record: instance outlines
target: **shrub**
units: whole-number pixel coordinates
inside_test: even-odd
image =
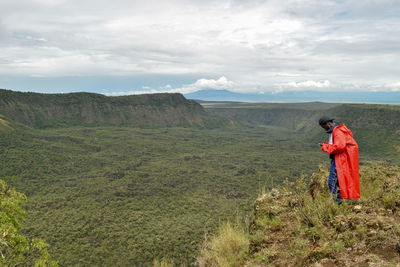
[[[47,251],[48,244],[43,241],[43,240],[35,238],[30,241],[27,237],[21,234],[21,223],[24,218],[25,213],[21,206],[25,203],[27,199],[25,195],[8,186],[4,181],[0,180],[0,266],[33,266],[38,267],[57,266],[57,262],[50,259],[50,255]]]

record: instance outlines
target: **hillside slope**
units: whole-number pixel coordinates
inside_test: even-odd
[[[14,137],[17,135],[25,134],[29,134],[29,127],[17,122],[11,120],[7,117],[4,116],[0,114],[0,145],[4,139],[6,139],[12,136]]]
[[[315,127],[315,123],[322,114],[326,114],[335,108],[341,106],[340,104],[332,103],[313,102],[305,103],[257,103],[213,102],[207,102],[205,103],[201,103],[207,111],[214,113],[227,118],[239,120],[249,125],[264,125],[284,127],[299,132],[306,132]]]
[[[340,121],[346,122],[355,127],[370,126],[382,126],[391,128],[400,127],[400,106],[392,105],[362,104],[341,104],[314,102],[306,103],[229,103],[217,103],[207,102],[201,104],[209,111],[224,117],[242,120],[248,124],[259,125],[269,125],[286,127],[293,130],[300,131],[308,131],[312,128],[317,126],[318,118],[324,115],[329,115]]]
[[[225,120],[209,114],[199,104],[191,100],[187,100],[182,94],[170,94],[164,93],[110,97],[99,94],[89,93],[45,94],[26,92],[18,92],[0,89],[0,113],[16,121],[32,127],[42,128],[78,125],[121,125],[144,126],[191,126],[210,127],[223,124]]]
[[[341,205],[336,205],[325,187],[327,171],[322,168],[312,176],[310,187],[305,176],[292,184],[289,183],[260,196],[254,203],[254,215],[248,227],[247,233],[239,227],[234,227],[230,224],[221,225],[220,232],[205,242],[199,261],[199,266],[343,266],[400,266],[399,250],[396,246],[400,239],[400,168],[379,163],[372,163],[361,168],[361,199],[355,203],[345,202]]]
[[[236,107],[228,107],[226,108],[206,108],[211,112],[224,117],[239,120],[244,122],[248,125],[266,125],[286,127],[286,128],[297,131],[305,131],[305,124],[310,117],[315,117],[316,111],[314,110],[308,110],[299,108],[277,107],[272,108],[246,107],[234,108]]]
[[[304,134],[306,142],[313,146],[319,142],[325,141],[326,135],[321,129],[318,124],[318,120],[321,116],[326,115],[333,117],[337,122],[344,123],[351,129],[360,147],[360,154],[367,154],[374,159],[387,159],[395,162],[400,163],[400,157],[398,151],[400,151],[400,106],[392,105],[358,104],[332,104],[315,102],[313,103],[257,103],[203,104],[206,110],[214,113],[220,116],[241,121],[250,126],[259,126],[261,125],[283,127],[294,131],[299,134]]]
[[[4,131],[11,130],[12,128],[11,124],[10,123],[5,117],[0,115],[0,131]]]

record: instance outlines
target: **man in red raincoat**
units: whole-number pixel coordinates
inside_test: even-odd
[[[334,123],[332,118],[323,116],[319,121],[320,126],[325,129],[328,134],[330,134],[329,141],[321,144],[321,150],[329,154],[330,154],[331,162],[330,174],[328,178],[328,185],[332,194],[336,195],[336,201],[339,205],[342,201],[342,197],[344,199],[358,200],[360,196],[359,166],[358,157],[358,146],[350,130],[343,124]]]

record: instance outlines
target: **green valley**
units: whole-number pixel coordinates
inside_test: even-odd
[[[118,109],[122,102],[129,106],[136,101],[134,96],[119,98],[109,118],[102,112],[100,102],[93,102],[88,111],[76,109],[78,121],[68,117],[70,104],[63,106],[39,96],[29,96],[29,102],[10,98],[0,100],[0,140],[0,178],[28,196],[27,217],[22,229],[26,235],[43,239],[50,244],[49,253],[63,266],[151,266],[154,259],[169,258],[178,266],[195,266],[205,234],[213,234],[224,220],[240,220],[247,224],[252,212],[251,204],[262,191],[276,187],[285,180],[294,181],[304,174],[311,175],[321,163],[328,163],[327,155],[321,152],[317,143],[326,138],[326,134],[316,124],[316,118],[321,114],[333,115],[350,126],[360,144],[361,162],[372,159],[386,160],[394,164],[400,163],[399,142],[400,108],[396,106],[320,104],[253,104],[249,107],[239,103],[219,106],[195,103],[177,95],[175,99],[167,96],[149,108],[148,103],[140,105],[140,114],[146,114],[149,109],[158,110],[162,105],[165,111],[151,112],[147,120],[140,119],[140,123],[132,119],[136,111],[130,108]],[[97,95],[103,104],[117,99]],[[182,101],[178,110],[172,108],[176,98]],[[86,121],[88,114],[101,114],[93,120]],[[76,107],[86,101],[77,99]],[[178,113],[189,109],[191,113]]]

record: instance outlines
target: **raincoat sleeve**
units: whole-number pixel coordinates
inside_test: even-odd
[[[329,154],[336,154],[345,151],[346,147],[346,138],[345,134],[341,131],[335,131],[335,133],[333,137],[333,144],[329,144],[328,142],[323,143],[321,147],[321,150]]]

